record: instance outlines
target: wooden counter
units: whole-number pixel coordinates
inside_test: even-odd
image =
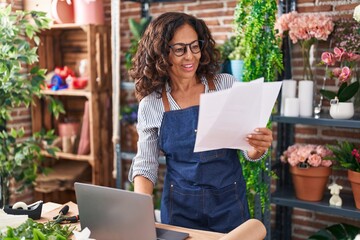
[[[197,230],[192,229],[173,226],[164,224],[156,223],[156,227],[172,230],[186,232],[190,234],[189,238],[186,239],[191,240],[217,240],[226,235],[224,234],[213,232]],[[42,214],[42,218],[37,221],[42,222],[46,222],[50,220],[55,216],[56,216],[63,205],[58,204],[49,202],[50,203],[46,203],[43,205]],[[72,202],[68,202],[67,205],[69,205],[69,211],[67,215],[70,216],[77,215],[78,213],[78,209],[76,204]],[[74,225],[79,229],[80,229],[80,224],[78,223]]]

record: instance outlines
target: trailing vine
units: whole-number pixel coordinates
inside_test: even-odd
[[[277,6],[276,1],[270,0],[239,0],[235,10],[235,17],[234,22],[237,36],[244,36],[244,40],[238,42],[243,45],[239,47],[246,49],[244,61],[244,72],[243,81],[247,82],[262,77],[268,82],[275,81],[278,73],[283,69],[282,56],[279,46],[280,42],[275,36],[274,26],[277,10]],[[267,168],[266,161],[250,162],[240,156],[240,160],[243,168],[243,173],[247,183],[247,194],[250,212],[251,216],[254,217],[255,211],[255,202],[256,194],[259,194],[262,210],[262,212],[270,208],[269,187],[265,182],[259,180],[264,174],[271,177],[276,177],[274,173]],[[271,129],[271,122],[269,122],[267,127]]]

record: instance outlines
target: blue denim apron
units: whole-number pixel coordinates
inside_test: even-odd
[[[246,195],[246,186],[242,173],[242,169],[237,154],[237,150],[229,149],[223,149],[193,153],[194,149],[198,119],[199,106],[195,106],[184,109],[170,111],[169,103],[164,90],[162,97],[165,109],[160,130],[159,143],[160,148],[164,153],[166,158],[167,170],[164,182],[164,188],[162,196],[161,209],[161,219],[163,223],[185,227],[226,233],[230,231],[249,219],[249,213]],[[216,90],[213,82],[209,80],[209,86],[210,90]]]

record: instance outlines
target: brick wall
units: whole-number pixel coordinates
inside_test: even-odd
[[[231,0],[215,1],[213,0],[187,0],[177,3],[156,3],[150,5],[150,15],[155,17],[164,12],[169,11],[183,11],[192,14],[205,20],[211,30],[216,41],[220,44],[232,35],[232,22],[234,10],[237,0]],[[305,239],[320,228],[338,222],[345,222],[354,224],[360,226],[360,220],[347,219],[318,213],[301,209],[294,209],[293,216],[293,239]],[[319,127],[301,126],[296,127],[296,142],[319,143],[323,144],[332,142],[336,139],[348,139],[360,143],[360,130],[355,131],[351,129]],[[350,17],[355,6],[360,3],[360,0],[345,0],[341,1],[327,0],[297,0],[297,8],[299,12],[324,12],[335,17],[344,16]],[[128,18],[140,19],[140,4],[131,2],[122,1],[120,7],[121,17],[120,21],[121,31],[121,50],[122,56],[129,46],[130,40],[130,34],[128,24]],[[12,114],[13,120],[8,122],[8,126],[25,126],[27,135],[31,134],[29,127],[31,123],[30,111],[24,108],[14,109]],[[292,66],[293,68],[293,78],[299,80],[302,76],[301,72],[302,64],[300,52],[298,47],[294,45]],[[106,23],[109,24],[111,16],[110,9],[110,0],[104,0],[104,4]],[[321,43],[318,51],[316,55],[317,60],[321,59],[319,56],[322,49],[327,49],[327,43]],[[17,9],[22,9],[22,0],[17,0],[13,1]],[[122,80],[128,80],[128,76],[123,66],[121,72]],[[323,69],[316,69],[316,74],[323,74]],[[347,183],[344,176],[340,183],[346,185]],[[127,172],[129,165],[129,161],[125,166],[125,171]],[[160,175],[163,176],[164,167],[161,168]],[[26,193],[24,197],[28,199],[30,194]],[[276,124],[274,124],[274,133],[276,134]],[[272,206],[273,211],[276,206]],[[1,0],[0,2],[5,2],[5,0]],[[276,146],[276,142],[274,142],[274,147]]]
[[[154,18],[163,12],[172,11],[183,11],[201,18],[207,23],[216,41],[220,44],[232,35],[232,22],[234,10],[237,1],[233,0],[226,0],[219,2],[211,0],[195,0],[193,1],[183,1],[180,3],[163,3],[151,4],[150,9],[150,15]],[[295,208],[293,214],[292,227],[293,239],[305,239],[319,229],[335,223],[342,222],[348,223],[360,226],[360,220],[350,219]],[[298,125],[295,129],[295,136],[296,142],[303,143],[314,143],[318,144],[335,143],[336,140],[343,140],[347,139],[360,144],[360,130],[356,130],[343,128],[325,127],[314,127],[306,125]],[[360,0],[352,1],[316,0],[297,0],[297,11],[301,13],[310,12],[323,12],[333,16],[335,20],[340,16],[351,17],[353,12],[354,7],[360,4]],[[129,18],[139,19],[140,15],[140,4],[129,2],[122,2],[121,7],[121,49],[123,54],[126,51],[130,41],[130,34],[127,22]],[[294,45],[292,54],[293,58],[292,62],[293,78],[299,81],[302,77],[302,60],[299,46]],[[315,53],[315,62],[319,63],[321,52],[328,49],[329,42],[317,44],[317,49]],[[349,183],[344,172],[339,171],[334,174],[339,175],[338,183],[345,186],[345,191],[350,191]],[[320,87],[325,68],[316,67],[314,71],[317,76],[317,81]],[[121,76],[123,80],[128,80],[128,76],[123,67]],[[274,213],[276,206],[272,206],[272,219],[274,219]],[[327,82],[328,88],[336,83],[329,81]],[[274,124],[274,137],[276,140],[276,124]],[[328,111],[328,103],[325,102],[325,111]],[[276,189],[273,183],[272,190]],[[276,147],[276,141],[273,146]]]

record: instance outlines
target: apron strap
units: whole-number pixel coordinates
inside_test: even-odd
[[[167,97],[166,92],[166,88],[165,85],[162,89],[162,101],[164,106],[165,112],[171,111],[170,110],[170,104]],[[209,91],[214,91],[216,90],[215,85],[212,79],[208,80],[208,83]]]
[[[211,80],[208,80],[208,83],[209,91],[215,91],[216,90],[215,85],[213,79],[209,79]]]
[[[171,111],[170,110],[170,106],[166,93],[166,86],[164,86],[162,90],[162,101],[164,106],[165,112]]]

